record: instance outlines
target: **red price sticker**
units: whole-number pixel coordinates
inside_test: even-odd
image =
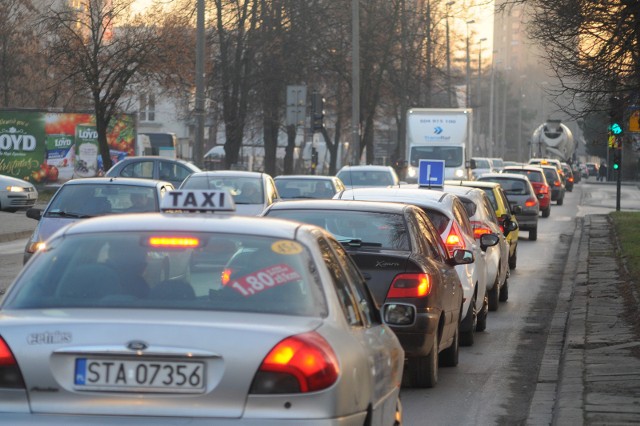
[[[251,274],[241,277],[231,282],[230,286],[244,296],[247,297],[273,287],[302,279],[299,273],[288,265],[284,264],[278,264],[256,271]]]

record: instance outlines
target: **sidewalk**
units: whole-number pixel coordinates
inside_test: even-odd
[[[617,262],[614,232],[607,215],[587,215],[577,221],[559,296],[551,326],[527,422],[528,425],[623,425],[640,424],[640,330],[638,296],[633,285],[624,281],[624,270]]]

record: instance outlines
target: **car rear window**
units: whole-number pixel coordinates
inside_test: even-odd
[[[393,250],[411,250],[408,235],[407,227],[403,214],[345,210],[318,210],[296,209],[272,209],[266,214],[270,217],[275,217],[313,224],[321,227],[332,233],[337,240],[342,243],[353,242],[352,246],[358,246],[358,240],[361,248],[377,248]]]
[[[338,176],[346,185],[369,186],[387,186],[396,184],[390,172],[384,171],[373,171],[369,170],[365,171],[351,170],[346,170],[341,172]]]
[[[509,178],[493,177],[489,179],[485,179],[481,178],[480,180],[488,180],[499,183],[503,189],[505,195],[529,195],[530,192],[527,184],[526,180],[521,179]]]
[[[325,316],[326,305],[316,268],[308,251],[303,245],[295,241],[239,234],[216,234],[200,232],[186,234],[173,232],[135,233],[112,232],[65,236],[52,241],[50,246],[35,258],[23,275],[19,277],[4,303],[3,309],[96,308],[178,309],[189,310],[234,311],[313,316]]]
[[[327,199],[332,198],[336,191],[334,189],[331,181],[326,179],[276,179],[275,182],[277,190],[281,198],[305,198],[314,199],[318,198],[323,199]]]
[[[82,184],[78,185],[66,185],[62,186],[51,201],[50,205],[45,213],[45,217],[64,216],[87,217],[111,214],[135,212],[153,212],[159,210],[155,186],[139,186],[118,184]]]
[[[529,178],[530,182],[534,182],[541,183],[544,181],[542,175],[542,173],[538,171],[527,170],[521,169],[509,169],[505,172],[519,174],[527,176]]]
[[[264,199],[264,189],[261,180],[253,177],[233,176],[199,175],[192,175],[183,182],[180,189],[226,189],[233,197],[236,204],[262,204]]]

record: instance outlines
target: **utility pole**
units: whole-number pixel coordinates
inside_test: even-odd
[[[470,63],[470,42],[469,25],[475,23],[475,20],[466,21],[467,34],[466,39],[466,82],[465,107],[470,108],[470,76],[471,72]]]
[[[352,164],[357,165],[360,163],[360,76],[359,29],[359,0],[352,0],[352,135],[351,142]]]
[[[447,81],[447,96],[448,106],[450,109],[453,105],[452,102],[451,79],[451,67],[450,44],[449,17],[449,9],[456,1],[449,1],[446,5],[446,51],[447,73],[446,77]]]
[[[480,108],[484,109],[482,106],[482,43],[488,39],[486,38],[481,38],[478,43],[479,47],[478,52],[478,72],[477,93],[478,91],[477,100],[477,111],[475,115],[476,117],[476,127],[477,136],[476,141],[480,142],[481,129],[481,125],[482,121],[480,115]],[[477,143],[474,145],[479,146],[479,144]],[[486,151],[482,153],[486,155]]]
[[[204,148],[204,117],[205,113],[204,74],[204,17],[205,13],[204,0],[197,0],[197,23],[196,46],[196,74],[195,78],[196,86],[194,115],[196,119],[196,126],[195,141],[193,155],[193,160],[195,165],[202,168],[203,164]]]

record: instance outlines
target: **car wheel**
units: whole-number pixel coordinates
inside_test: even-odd
[[[542,213],[542,217],[545,218],[549,217],[550,215],[550,207],[545,208],[547,209],[543,209]]]
[[[431,388],[435,386],[438,380],[438,334],[434,332],[432,349],[428,355],[423,357],[417,357],[410,359],[410,363],[413,364],[410,369],[413,376],[413,380],[417,387],[424,388]]]
[[[475,294],[472,300],[469,305],[469,308],[464,320],[459,324],[459,328],[464,329],[460,333],[460,345],[465,346],[472,346],[474,343],[474,335],[475,329],[477,325],[477,320],[478,314],[476,308],[476,296]]]
[[[514,251],[513,255],[510,255],[508,260],[509,266],[509,267],[511,270],[516,269],[517,263],[517,245],[516,248]]]
[[[505,281],[501,289],[499,297],[499,301],[501,302],[505,302],[508,300],[508,296],[509,284],[507,279],[505,279]]]
[[[538,240],[537,239],[537,227],[536,227],[529,230],[529,240],[534,241]]]
[[[563,205],[564,196],[563,196],[557,200],[557,205]]]
[[[485,294],[483,298],[483,305],[482,309],[479,313],[478,315],[476,327],[476,331],[481,332],[485,330],[486,328],[488,312],[489,308],[488,307],[488,295],[486,291],[485,290]]]
[[[488,293],[488,305],[489,311],[497,311],[499,304],[498,306],[499,299],[500,287],[498,282],[496,282],[493,287]]]
[[[459,357],[459,323],[455,329],[453,340],[451,346],[440,353],[439,358],[440,363],[445,367],[454,367],[458,365]]]

